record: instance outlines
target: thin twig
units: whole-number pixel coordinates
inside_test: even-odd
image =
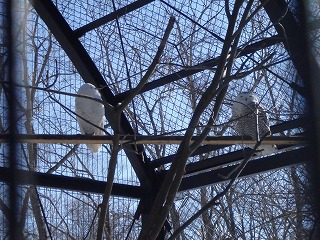
[[[104,101],[103,100],[88,96],[75,93],[64,92],[59,90],[48,89],[47,87],[43,88],[42,87],[38,87],[27,85],[19,84],[15,83],[14,86],[17,87],[22,87],[28,89],[28,88],[38,90],[42,90],[44,91],[58,94],[63,95],[75,97],[79,97],[92,100],[100,103],[104,105],[107,109],[112,110],[114,110],[114,107],[110,104]],[[0,81],[1,82],[5,84],[12,85],[12,83],[10,83],[7,81]]]
[[[56,162],[56,165],[50,168],[46,173],[52,173],[58,169],[73,153],[74,155],[75,150],[76,151],[80,144],[76,144],[57,164]]]
[[[168,40],[170,33],[173,28],[174,23],[175,19],[172,15],[169,20],[168,24],[161,42],[158,48],[158,50],[152,62],[148,68],[145,74],[135,89],[133,89],[130,93],[124,100],[121,104],[121,105],[117,107],[116,111],[123,111],[123,110],[132,100],[140,91],[149,79],[155,68],[159,62],[165,46]]]

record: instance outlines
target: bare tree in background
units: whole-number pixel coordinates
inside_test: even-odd
[[[177,16],[175,21],[169,16],[155,27],[159,35],[139,40],[138,35],[146,32],[148,23],[143,20],[139,29],[133,22],[120,22],[125,27],[109,24],[93,30],[98,41],[90,45],[86,40],[91,33],[81,38],[108,84],[116,95],[130,89],[131,93],[117,106],[109,106],[114,114],[115,122],[120,123],[120,114],[125,113],[136,133],[150,136],[159,135],[169,135],[171,131],[178,135],[185,134],[180,146],[148,144],[144,146],[147,155],[152,161],[170,155],[177,155],[171,165],[159,166],[156,171],[161,183],[151,211],[145,218],[143,223],[134,216],[138,201],[117,198],[110,194],[114,183],[134,179],[133,173],[126,167],[121,168],[125,158],[122,152],[123,148],[120,143],[120,124],[109,131],[114,136],[113,146],[104,146],[101,155],[92,155],[78,145],[38,144],[20,144],[25,169],[76,177],[84,177],[108,181],[104,194],[76,193],[71,191],[44,189],[33,186],[23,187],[19,229],[26,238],[51,239],[126,239],[156,239],[165,222],[172,226],[171,234],[176,234],[175,239],[294,239],[316,239],[315,230],[320,222],[312,212],[312,199],[306,197],[310,191],[309,176],[305,166],[292,167],[237,180],[220,196],[228,184],[218,184],[177,193],[187,163],[205,160],[232,151],[244,148],[242,144],[221,149],[197,156],[191,156],[207,136],[233,135],[230,107],[236,94],[245,90],[258,92],[262,102],[267,104],[267,109],[273,124],[292,119],[303,114],[304,99],[289,83],[301,84],[300,78],[287,61],[289,57],[280,44],[258,50],[242,55],[242,51],[249,45],[263,40],[275,34],[273,23],[266,24],[265,13],[261,10],[266,1],[228,1],[209,17],[205,15],[212,5],[205,6],[199,14],[197,8],[191,13],[192,17],[186,17],[179,13],[186,11],[182,5],[193,5],[194,1],[168,8]],[[42,133],[77,134],[73,109],[73,94],[82,81],[64,54],[59,53],[60,46],[28,2],[24,1],[21,25],[18,29],[18,55],[21,68],[19,111],[21,121],[20,132],[32,135]],[[203,68],[200,72],[164,86],[151,93],[138,93],[147,82],[181,70]],[[78,3],[77,14],[84,14],[91,21],[95,20],[98,7],[87,8]],[[203,67],[197,64],[218,55],[217,65]],[[0,196],[0,216],[8,216],[5,200]],[[220,197],[196,218],[191,219],[199,210],[207,206],[216,196]],[[70,0],[60,6],[67,18],[67,10],[74,3]],[[277,133],[281,136],[299,134],[302,129]],[[0,78],[0,97],[5,96],[5,82]],[[211,26],[222,17],[226,20],[222,26]],[[0,117],[0,132],[5,132],[5,122]],[[119,45],[120,32],[123,38],[124,50]],[[121,171],[130,173],[120,181]],[[200,136],[198,141],[191,143],[191,137]],[[205,29],[208,35],[201,35],[199,29]],[[173,122],[176,117],[181,123]],[[168,232],[166,238],[173,237]],[[156,4],[169,4],[161,1]]]

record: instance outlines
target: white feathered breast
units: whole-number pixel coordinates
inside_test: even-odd
[[[105,111],[103,103],[79,96],[82,95],[87,96],[101,100],[101,96],[98,90],[92,84],[86,83],[80,87],[77,93],[80,95],[76,97],[75,102],[75,111],[77,115],[77,120],[82,134],[95,135],[105,135],[105,133],[102,129],[104,128],[104,119]],[[93,152],[98,152],[102,144],[86,144]]]
[[[264,108],[260,105],[257,97],[251,92],[243,92],[238,95],[235,99],[232,108],[232,118],[234,121],[235,130],[237,131],[239,135],[244,136],[249,136],[256,140],[257,138],[257,127],[259,131],[259,136],[261,137],[270,132],[269,122],[269,118],[267,113]],[[256,119],[257,113],[258,115],[258,119]]]

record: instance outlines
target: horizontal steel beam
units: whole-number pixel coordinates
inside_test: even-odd
[[[306,117],[302,117],[300,118],[287,121],[285,121],[281,123],[271,126],[270,125],[270,129],[272,133],[272,134],[279,133],[289,130],[299,128],[305,128],[308,124],[310,122]]]
[[[25,134],[19,134],[16,141],[24,143],[54,143],[77,144],[107,144],[112,145],[113,143],[114,136],[102,136],[72,135],[50,134],[37,134],[33,135]],[[185,137],[183,136],[154,136],[140,135],[136,136],[130,135],[120,136],[120,145],[137,144],[152,144],[156,145],[171,144],[175,144],[179,145]],[[254,144],[257,142],[249,137],[235,136],[222,136],[216,137],[212,136],[208,136],[202,143],[208,145],[217,145],[221,146],[239,144]],[[271,136],[266,138],[261,142],[264,144],[296,145],[307,144],[307,139],[303,136],[292,136],[288,137],[284,136]],[[3,142],[8,141],[10,135],[6,134],[0,134],[0,143]],[[197,140],[199,138],[195,136],[191,138],[191,143]]]
[[[75,191],[87,192],[99,194],[103,194],[106,186],[106,182],[85,178],[81,178],[65,176],[44,173],[22,170],[17,170],[17,174],[18,178],[16,180],[18,185],[35,185],[41,187],[58,188],[56,189]],[[128,185],[114,183],[111,194],[114,196],[117,196],[133,198],[141,198],[142,191],[140,186]],[[10,181],[8,168],[4,167],[0,167],[0,181],[4,182],[8,182]]]
[[[307,148],[301,148],[265,157],[252,160],[247,164],[244,170],[240,174],[239,178],[247,177],[265,172],[282,168],[295,165],[304,163],[313,160],[308,157],[309,152]],[[235,168],[234,164],[233,166],[229,166],[189,176],[183,178],[180,186],[179,191],[184,191],[197,188],[220,183],[230,180],[230,178],[223,179],[222,176],[226,176]]]
[[[87,192],[99,194],[103,194],[105,188],[106,182],[85,178],[79,178],[42,173],[23,170],[17,170],[17,184],[22,185],[35,185],[41,187],[58,188],[56,189],[75,191]],[[261,173],[272,170],[303,163],[309,159],[307,156],[308,152],[307,148],[301,148],[262,158],[257,159],[250,161],[240,175],[240,178]],[[229,166],[222,168],[194,175],[184,177],[180,186],[179,191],[184,191],[223,182],[230,179],[224,179],[220,176],[225,176],[233,170],[235,166]],[[116,196],[140,199],[143,193],[141,187],[137,186],[114,183],[112,191],[112,195]],[[0,167],[0,181],[6,182],[10,181],[8,168],[4,167]],[[196,164],[190,164],[186,166],[186,174],[194,173]],[[204,169],[209,167],[207,163],[204,162],[202,167]],[[200,170],[199,166],[197,166],[197,170]],[[211,168],[214,164],[210,166]]]

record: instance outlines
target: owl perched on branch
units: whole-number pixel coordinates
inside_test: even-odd
[[[77,121],[80,128],[81,134],[92,135],[105,135],[104,128],[104,120],[105,110],[103,104],[93,100],[79,96],[77,96],[75,100],[75,111],[77,115]],[[77,94],[87,96],[101,100],[101,96],[99,92],[95,87],[95,86],[89,83],[86,83],[79,88]],[[102,144],[86,144],[89,149],[93,152],[98,152]]]
[[[271,134],[269,123],[269,118],[267,113],[265,109],[260,105],[257,97],[251,92],[241,92],[235,99],[232,108],[232,119],[234,122],[234,127],[237,133],[241,136],[248,136],[255,140],[259,141],[262,137],[267,136]],[[272,145],[261,145],[258,149],[264,154],[268,154],[273,152],[277,149]]]

